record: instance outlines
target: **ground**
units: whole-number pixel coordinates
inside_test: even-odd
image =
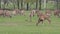
[[[26,19],[30,19],[28,17],[28,16],[23,17],[25,16],[15,16],[11,18],[4,17],[0,17],[0,34],[60,34],[60,18],[59,18],[52,16],[51,19],[51,24],[49,24],[47,20],[43,22],[45,23],[44,24],[40,23],[37,27],[36,25],[38,17],[37,19],[36,15],[34,18],[33,16],[32,22],[28,21],[30,20],[26,21]],[[26,14],[27,16],[27,13]],[[28,18],[26,18],[26,17],[27,17]]]

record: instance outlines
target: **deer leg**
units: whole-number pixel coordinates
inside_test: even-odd
[[[32,20],[32,16],[30,16],[30,23]]]
[[[38,26],[38,25],[41,21],[43,24],[43,19],[42,21],[39,17],[38,22],[37,24],[36,22],[36,26]]]
[[[12,18],[11,14],[9,17]]]
[[[54,12],[54,16],[57,16],[56,12],[55,14]]]
[[[33,13],[33,18],[35,16]]]
[[[49,19],[47,19],[50,25],[51,21],[50,19]]]
[[[43,21],[42,19],[42,23],[43,25]]]
[[[57,16],[60,17],[59,13]]]

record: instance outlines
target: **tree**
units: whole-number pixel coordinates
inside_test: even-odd
[[[1,7],[1,0],[0,1],[0,9]]]
[[[29,10],[29,2],[30,4],[31,0],[25,0],[26,6],[27,6],[26,9]]]
[[[17,0],[18,10],[19,8],[19,0]]]
[[[56,0],[57,4],[57,10],[58,8],[58,0]]]
[[[41,0],[39,0],[39,10],[41,10]]]
[[[60,0],[57,0],[57,4],[59,4],[57,6],[59,10],[60,8]]]
[[[8,1],[7,0],[3,0],[4,2],[4,10],[5,8],[5,3],[6,5]]]
[[[23,0],[21,0],[21,10],[23,7]]]
[[[4,3],[4,4],[3,8],[6,9],[6,5],[8,7],[10,1],[8,0],[3,0]],[[2,1],[2,0],[1,0],[1,1]]]
[[[17,0],[9,0],[13,5],[13,9],[17,8],[15,6],[17,5],[18,6]]]
[[[38,9],[38,0],[36,0],[36,9]]]

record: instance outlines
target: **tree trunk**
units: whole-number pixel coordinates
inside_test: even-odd
[[[12,9],[15,9],[15,4],[13,3],[14,8]]]
[[[38,9],[38,0],[36,0],[36,9]]]
[[[23,0],[21,0],[21,10],[23,7]]]
[[[4,1],[4,7],[3,7],[5,10],[5,5],[6,3]]]
[[[19,8],[19,0],[17,0],[18,10]]]
[[[0,1],[0,9],[1,7],[1,0]]]
[[[41,0],[39,0],[39,10],[41,10]]]
[[[58,10],[58,0],[56,0],[57,3],[56,4]]]
[[[27,1],[27,10],[29,10],[29,3]]]
[[[8,7],[9,1],[8,0],[7,0],[6,4],[7,4]]]
[[[17,1],[15,2],[14,0],[12,0],[13,5],[13,9],[15,9],[15,6],[16,2],[17,2],[19,1]],[[18,3],[17,3],[17,5],[18,7]]]
[[[5,10],[5,4],[7,4],[7,0],[4,0],[4,7],[3,7]]]

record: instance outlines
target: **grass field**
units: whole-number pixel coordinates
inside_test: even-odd
[[[26,17],[22,16],[14,16],[13,18],[1,17],[0,18],[0,34],[60,34],[60,18],[59,18],[52,16],[51,19],[51,24],[48,24],[48,21],[44,21],[44,24],[41,24],[40,22],[39,26],[36,26],[36,23],[38,18],[36,17],[37,16],[33,17],[32,22],[29,22],[29,20],[27,21],[25,21],[26,19]],[[26,15],[27,17],[27,12]],[[27,18],[30,19],[28,17]]]

